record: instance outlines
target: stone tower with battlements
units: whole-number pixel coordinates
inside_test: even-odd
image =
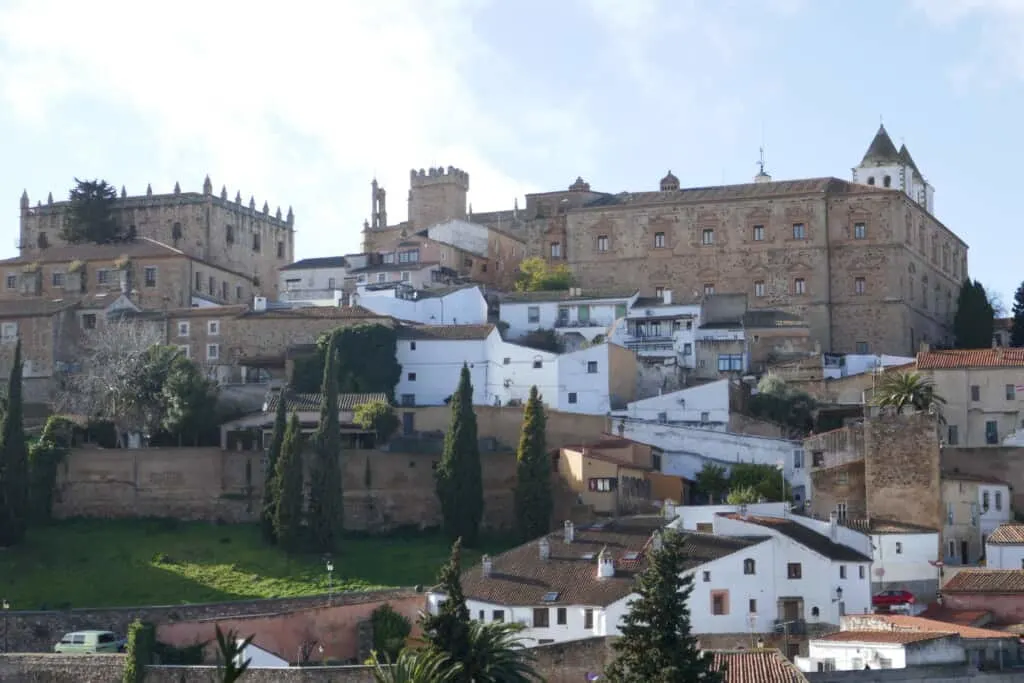
[[[467,196],[469,188],[469,173],[450,166],[445,169],[440,167],[410,171],[410,184],[408,214],[408,221],[412,230],[421,230],[442,222],[453,219],[465,220],[467,216]]]
[[[294,215],[290,207],[284,216],[278,207],[273,214],[267,201],[258,209],[254,198],[243,204],[240,191],[231,201],[225,186],[219,194],[214,194],[212,183],[208,177],[204,180],[202,192],[182,192],[177,182],[171,194],[154,194],[150,185],[143,195],[129,196],[122,186],[115,210],[124,230],[167,244],[194,258],[257,280],[256,291],[268,296],[276,296],[278,268],[294,261]],[[23,259],[39,255],[47,248],[66,245],[59,236],[70,204],[66,201],[54,201],[51,194],[45,203],[39,202],[33,207],[26,192],[22,196],[20,206],[20,232],[17,246]]]

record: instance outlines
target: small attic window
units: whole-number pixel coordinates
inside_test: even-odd
[[[542,598],[542,602],[555,602],[559,599],[560,593],[556,591],[551,591],[553,592],[548,592],[544,594]]]
[[[587,560],[592,560],[596,557],[596,553],[594,552],[588,552],[581,555],[582,559]]]
[[[891,176],[886,176],[884,177],[883,182],[884,187],[887,188],[891,187]]]
[[[622,559],[626,561],[636,561],[639,557],[639,553],[636,551],[629,551],[623,555]]]
[[[875,178],[872,176],[867,179],[867,184],[871,186],[875,186]]]

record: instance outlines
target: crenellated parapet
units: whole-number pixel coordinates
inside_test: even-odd
[[[449,165],[447,168],[439,167],[426,169],[411,169],[410,174],[410,189],[446,184],[454,184],[467,192],[469,188],[469,173]]]

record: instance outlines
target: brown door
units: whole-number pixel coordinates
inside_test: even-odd
[[[961,553],[961,564],[965,565],[969,564],[969,545],[967,541],[961,541],[960,547]]]
[[[796,620],[800,618],[799,611],[799,601],[787,599],[782,601],[783,613],[783,620],[788,622]]]

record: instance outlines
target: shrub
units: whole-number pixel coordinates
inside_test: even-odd
[[[131,623],[128,632],[126,650],[127,654],[122,677],[123,683],[141,683],[144,679],[146,666],[151,663],[155,645],[155,631],[152,625],[137,619]]]
[[[386,654],[390,661],[394,661],[404,647],[406,640],[411,632],[411,623],[409,619],[395,611],[388,602],[373,611],[371,618],[374,650],[379,653]]]

